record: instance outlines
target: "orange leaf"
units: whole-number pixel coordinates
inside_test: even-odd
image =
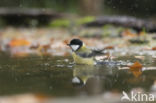
[[[109,46],[105,47],[105,49],[114,49],[114,47],[112,46]]]
[[[133,65],[129,66],[131,70],[138,70],[142,69],[142,64],[137,61],[137,63],[136,61]]]
[[[133,65],[129,66],[131,71],[135,77],[137,77],[141,75],[142,73],[142,64],[137,61],[137,63],[136,61]]]
[[[13,47],[20,46],[29,46],[30,44],[30,42],[24,39],[14,39],[9,42],[9,46]]]
[[[156,50],[156,47],[153,47],[152,50]]]

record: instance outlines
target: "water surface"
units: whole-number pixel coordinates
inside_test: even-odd
[[[116,91],[117,92],[127,91],[128,92],[135,88],[140,88],[145,91],[150,92],[153,84],[156,79],[156,70],[146,70],[140,73],[138,77],[136,77],[137,72],[134,73],[127,69],[123,69],[119,70],[119,66],[104,65],[100,66],[75,65],[73,62],[72,57],[46,56],[31,56],[20,58],[15,57],[11,57],[7,54],[1,53],[0,56],[0,96],[17,94],[30,93],[44,94],[45,95],[59,97],[70,96],[68,97],[74,96],[87,95],[89,96],[94,95],[98,95],[103,93]],[[140,60],[132,58],[127,56],[128,57],[121,57],[115,60],[122,62],[123,64],[129,62],[140,61],[144,66],[149,67],[155,67],[155,60],[148,61],[150,57],[148,57],[144,60]],[[125,65],[120,65],[121,68]]]

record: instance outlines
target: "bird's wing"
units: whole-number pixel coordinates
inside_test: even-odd
[[[93,50],[89,52],[77,52],[76,54],[80,56],[80,57],[87,58],[98,56],[106,54],[102,52],[104,51],[102,50]]]
[[[105,53],[104,54],[104,49],[94,49],[93,48],[92,53],[94,56],[104,55]]]

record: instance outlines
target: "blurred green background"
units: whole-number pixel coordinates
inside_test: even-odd
[[[54,10],[55,11],[59,12],[76,13],[84,15],[91,15],[108,14],[122,14],[136,16],[141,16],[145,17],[152,16],[156,14],[156,8],[155,3],[156,5],[156,0],[0,0],[0,7],[5,7],[9,8],[13,7],[26,8],[50,8]]]

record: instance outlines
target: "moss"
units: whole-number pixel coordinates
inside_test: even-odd
[[[70,23],[70,21],[66,19],[57,19],[55,20],[50,23],[50,27],[69,27]]]
[[[80,25],[85,24],[91,22],[95,20],[95,17],[91,16],[88,16],[81,18],[76,21],[76,24]]]

